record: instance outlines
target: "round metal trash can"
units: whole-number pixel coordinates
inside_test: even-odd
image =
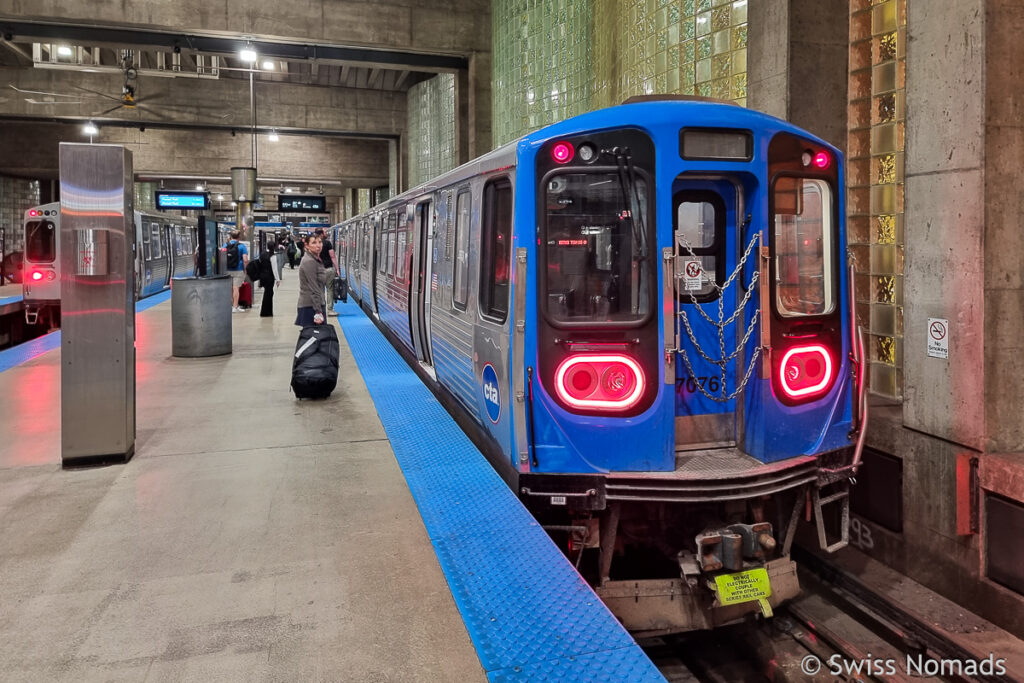
[[[171,283],[172,339],[172,355],[176,357],[206,357],[232,353],[232,316],[231,311],[232,295],[231,278],[227,274],[207,277],[195,277],[173,278]]]

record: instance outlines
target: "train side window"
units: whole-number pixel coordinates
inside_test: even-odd
[[[162,253],[160,241],[160,227],[158,223],[150,223],[150,228],[151,238],[150,242],[152,259],[157,259],[161,258]]]
[[[772,193],[775,301],[778,313],[784,317],[796,317],[831,314],[835,306],[835,275],[834,271],[833,218],[834,208],[831,188],[826,180],[783,176],[775,180]]]
[[[483,215],[481,237],[480,279],[479,300],[481,313],[503,322],[507,316],[509,292],[510,249],[512,220],[512,190],[511,183],[506,177],[486,183],[483,195]]]
[[[468,295],[468,269],[470,238],[471,192],[467,189],[458,193],[456,204],[456,216],[455,237],[456,255],[453,278],[453,305],[462,310],[466,310]]]
[[[151,247],[150,242],[151,238],[149,228],[149,222],[143,224],[142,236],[143,242],[143,257],[145,261],[151,260]]]
[[[56,257],[56,231],[55,224],[50,221],[30,221],[26,223],[26,246],[25,255],[27,260],[35,262],[53,262]]]
[[[397,237],[397,251],[396,280],[403,285],[407,283],[405,263],[408,261],[406,257],[408,237],[408,232],[405,228],[398,230]]]

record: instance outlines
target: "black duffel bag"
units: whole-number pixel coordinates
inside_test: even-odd
[[[313,325],[302,327],[293,360],[291,387],[297,398],[327,398],[337,385],[340,348],[334,325]]]

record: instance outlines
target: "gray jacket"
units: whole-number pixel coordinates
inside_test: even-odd
[[[313,307],[315,311],[323,312],[326,307],[325,295],[326,273],[321,262],[306,251],[301,260],[298,274],[299,284],[298,308]]]

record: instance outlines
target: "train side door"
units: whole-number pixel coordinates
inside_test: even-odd
[[[174,269],[174,248],[173,227],[168,224],[161,224],[160,236],[163,253],[164,272],[163,287],[169,286],[170,280],[173,275]]]
[[[411,326],[417,357],[422,363],[432,364],[429,331],[429,321],[432,284],[433,222],[433,201],[427,200],[415,205],[413,256],[411,267],[411,293],[410,310]]]
[[[683,175],[673,185],[673,248],[676,277],[674,291],[675,326],[677,350],[675,362],[675,434],[676,452],[736,445],[736,408],[737,378],[738,355],[742,359],[742,352],[737,350],[746,322],[743,312],[737,313],[737,303],[742,299],[745,283],[741,284],[742,272],[730,279],[739,261],[737,239],[737,187],[725,179],[688,179]]]

